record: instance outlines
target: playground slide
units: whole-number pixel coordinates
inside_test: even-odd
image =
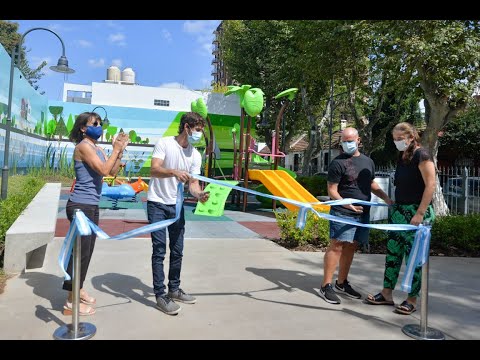
[[[249,179],[262,182],[273,195],[308,203],[314,203],[319,201],[317,199],[292,177],[286,172],[282,170],[253,170],[249,170]],[[330,206],[326,205],[317,205],[313,207],[317,210],[325,212],[330,210]],[[290,210],[298,210],[298,207],[292,204],[282,202],[282,204]]]

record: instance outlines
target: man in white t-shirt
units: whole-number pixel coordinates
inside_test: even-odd
[[[179,135],[162,138],[155,145],[152,157],[151,168],[151,179],[149,184],[147,210],[149,223],[170,219],[176,217],[177,186],[180,181],[184,183],[188,181],[190,193],[202,202],[208,201],[209,193],[202,191],[198,179],[192,178],[190,174],[200,174],[201,164],[201,154],[191,145],[200,141],[205,123],[204,119],[197,113],[187,112],[181,118],[179,129]],[[181,309],[175,301],[191,304],[195,303],[196,299],[183,291],[180,287],[180,277],[183,253],[185,222],[183,205],[179,220],[168,227],[169,237],[170,259],[168,278],[168,294],[164,282],[165,278],[163,264],[166,253],[166,229],[159,230],[151,233],[153,251],[152,258],[153,286],[158,309],[170,315],[176,315]]]

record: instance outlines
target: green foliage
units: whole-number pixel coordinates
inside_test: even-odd
[[[228,87],[226,85],[222,85],[218,83],[215,83],[212,88],[211,91],[213,93],[218,93],[223,94],[227,92],[228,91]]]
[[[298,176],[296,180],[308,191],[315,196],[328,196],[327,187],[327,180],[325,177],[317,176]]]
[[[480,161],[480,138],[478,134],[480,133],[480,104],[474,101],[468,109],[456,119],[452,121],[443,129],[443,134],[439,139],[441,147],[443,146],[460,157],[469,158]]]
[[[46,132],[47,137],[50,138],[55,135],[55,131],[56,131],[57,124],[56,120],[52,119],[49,121],[48,122]]]
[[[69,134],[73,128],[74,126],[74,122],[72,114],[70,114],[67,122],[66,126],[68,133]]]
[[[130,142],[134,143],[136,141],[137,135],[135,131],[133,130],[132,129],[129,133],[129,136]]]
[[[317,246],[327,246],[329,243],[329,221],[325,219],[321,219],[311,212],[308,212],[306,224],[303,230],[298,229],[296,226],[298,211],[276,211],[275,214],[280,231],[283,244],[288,247],[294,247],[309,244]]]
[[[431,247],[434,246],[447,249],[453,247],[471,252],[478,253],[480,252],[480,214],[472,214],[470,215],[448,216],[438,217],[433,224],[432,229]]]
[[[8,53],[10,55],[13,48],[20,41],[21,35],[18,31],[19,25],[18,23],[8,21],[4,20],[0,20],[0,42]],[[45,60],[36,68],[32,68],[31,69],[25,54],[31,50],[26,50],[26,46],[21,46],[20,51],[20,60],[17,66],[35,90],[38,90],[37,82],[44,76],[42,69],[47,64]]]
[[[5,200],[0,201],[0,249],[3,249],[5,241],[5,236],[6,232],[11,226],[35,196],[45,183],[44,179],[32,175],[22,176],[17,175],[9,178],[8,196]]]
[[[107,130],[107,134],[111,135],[110,136],[110,138],[114,138],[113,137],[117,132],[118,127],[112,126],[108,126]]]
[[[49,106],[49,110],[52,115],[53,115],[55,120],[56,120],[58,115],[60,115],[63,111],[63,107],[61,106]]]
[[[369,243],[372,245],[378,244],[382,244],[386,245],[389,238],[389,231],[382,230],[376,229],[370,229],[369,232]]]

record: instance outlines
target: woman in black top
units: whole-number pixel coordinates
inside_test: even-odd
[[[432,222],[435,216],[431,202],[435,188],[435,167],[429,152],[421,147],[419,136],[414,126],[409,123],[403,122],[395,126],[392,133],[395,144],[400,153],[395,173],[395,202],[389,219],[389,223],[418,225],[423,222]],[[394,305],[392,292],[397,282],[401,265],[404,257],[407,264],[410,255],[416,231],[392,231],[388,240],[384,278],[384,289],[376,295],[369,294],[366,300],[371,304],[380,305]],[[406,300],[396,307],[396,312],[409,315],[416,310],[416,302],[421,286],[421,267],[417,267],[414,273],[411,290]]]

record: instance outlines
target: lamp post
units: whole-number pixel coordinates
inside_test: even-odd
[[[9,85],[9,90],[7,112],[4,151],[4,165],[2,169],[1,197],[2,200],[6,199],[8,186],[9,162],[9,152],[10,134],[11,120],[12,102],[13,94],[14,72],[16,57],[20,55],[20,47],[26,35],[31,32],[37,30],[44,30],[52,33],[60,40],[62,47],[62,56],[60,57],[56,66],[51,66],[50,69],[56,72],[67,73],[74,73],[75,71],[68,67],[68,61],[65,55],[65,47],[63,41],[58,34],[48,28],[37,27],[31,29],[24,33],[17,44],[13,48],[11,52],[10,78]]]
[[[105,116],[102,122],[105,123],[109,124],[108,115],[107,111],[106,110],[103,106],[97,106],[91,111],[94,112],[95,112],[96,109],[99,108],[103,109],[105,113]]]

